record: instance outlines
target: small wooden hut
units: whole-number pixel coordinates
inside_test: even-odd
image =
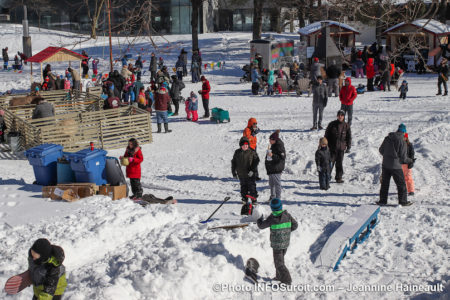
[[[423,46],[423,48],[430,51],[440,45],[448,43],[448,37],[450,34],[450,25],[444,24],[435,20],[423,19],[419,19],[409,23],[403,22],[389,28],[381,34],[386,35],[386,45],[390,47],[391,51],[395,51],[400,45],[408,43],[411,38],[418,40]]]
[[[47,47],[47,48],[27,59],[27,62],[30,62],[31,78],[31,83],[33,83],[33,63],[40,63],[41,77],[41,84],[43,81],[43,70],[42,66],[44,63],[63,62],[79,62],[79,72],[81,75],[81,63],[83,59],[87,59],[87,57],[62,47]]]
[[[328,20],[312,23],[298,30],[298,32],[300,35],[300,39],[307,42],[307,47],[318,47],[319,39],[323,25],[322,23],[326,23],[329,28],[330,36],[334,41],[337,46],[342,50],[346,48],[350,48],[355,46],[356,34],[360,34],[357,30],[350,26],[346,24],[335,21]]]

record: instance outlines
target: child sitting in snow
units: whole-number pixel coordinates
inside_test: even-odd
[[[318,149],[315,154],[315,160],[319,176],[319,181],[320,189],[325,190],[329,190],[329,184],[331,176],[331,157],[330,152],[328,148],[328,140],[323,136],[319,141],[319,145]]]
[[[292,231],[295,231],[298,227],[298,223],[287,211],[282,209],[282,204],[279,198],[272,199],[270,204],[272,212],[270,216],[267,219],[263,220],[263,216],[257,220],[257,224],[260,229],[264,229],[270,227],[270,240],[273,251],[274,262],[276,271],[276,275],[274,279],[288,285],[292,284],[292,280],[289,271],[285,265],[284,260],[285,255],[290,242],[290,236]]]
[[[62,264],[65,258],[64,251],[61,247],[52,244],[46,239],[41,238],[35,241],[28,253],[28,268],[33,286],[34,295],[32,299],[46,299],[61,300],[67,285],[64,265]]]
[[[191,90],[190,96],[186,101],[185,106],[186,104],[186,108],[185,109],[187,113],[187,120],[191,120],[191,115],[192,117],[192,121],[194,122],[198,121],[198,98],[196,94],[192,91]]]
[[[130,178],[130,182],[132,193],[131,199],[136,200],[141,200],[143,191],[140,181],[141,177],[141,168],[140,164],[142,163],[143,159],[143,155],[138,143],[135,138],[131,138],[128,142],[128,146],[123,157],[129,158],[128,159],[129,164],[126,167],[126,177]],[[122,157],[119,158],[122,160]]]
[[[399,98],[401,99],[405,99],[406,97],[406,95],[408,91],[408,84],[406,80],[403,80],[403,81],[400,87],[399,88],[400,94]]]

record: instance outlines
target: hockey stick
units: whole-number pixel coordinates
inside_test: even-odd
[[[215,211],[209,216],[207,220],[199,222],[202,223],[206,223],[210,221],[210,220],[217,211],[221,208],[224,203],[230,199],[230,197],[229,196],[225,197],[223,201]]]

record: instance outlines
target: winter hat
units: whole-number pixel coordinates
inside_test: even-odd
[[[242,137],[239,142],[239,146],[243,146],[245,144],[249,144],[249,142],[248,138],[244,137]]]
[[[345,112],[343,110],[339,110],[337,113],[337,116],[341,115],[345,116]]]
[[[399,126],[397,131],[400,132],[406,133],[407,132],[406,127],[402,122]]]
[[[407,81],[405,80],[404,79],[402,83],[405,84],[406,83],[407,85]]]
[[[270,206],[273,212],[274,211],[278,211],[282,210],[282,204],[280,199],[278,198],[273,198],[271,201]]]
[[[39,261],[41,262],[45,262],[50,258],[52,249],[52,245],[50,243],[47,239],[42,238],[37,240],[36,240],[32,246],[31,249],[32,250],[40,255]]]
[[[202,80],[200,81],[206,80],[205,76],[202,75],[200,79]]]
[[[314,62],[318,62],[319,60],[319,58],[318,57],[314,57]]]
[[[276,131],[270,135],[270,140],[275,140],[276,142],[279,138],[279,134],[280,130],[278,130]]]

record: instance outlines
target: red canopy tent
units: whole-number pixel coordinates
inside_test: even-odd
[[[60,62],[69,61],[69,65],[73,61],[78,61],[79,63],[80,75],[81,73],[81,62],[83,59],[87,59],[87,57],[62,47],[47,47],[47,48],[27,59],[27,62],[31,63],[30,67],[31,69],[31,82],[33,82],[32,75],[33,75],[32,62],[40,63],[41,75],[41,83],[43,82],[42,73],[43,73],[42,66],[43,63]]]

